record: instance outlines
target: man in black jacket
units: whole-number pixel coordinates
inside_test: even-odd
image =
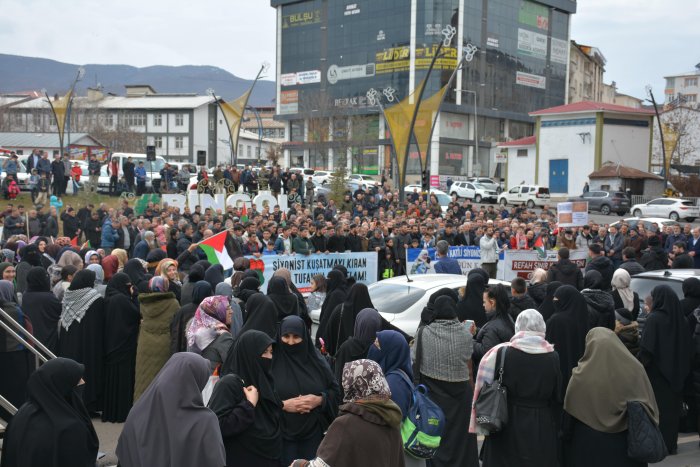
[[[634,247],[629,246],[622,249],[622,257],[623,261],[619,268],[628,271],[630,277],[640,273],[645,271],[644,267],[636,260],[636,251]]]
[[[53,188],[52,188],[54,196],[61,197],[63,194],[63,189],[65,174],[65,167],[61,158],[59,154],[54,155],[54,160],[51,164],[51,172],[53,176]]]
[[[669,256],[668,264],[671,269],[694,269],[694,264],[693,259],[686,251],[686,247],[687,245],[685,241],[680,240],[673,244],[672,252]]]
[[[191,224],[187,224],[184,228],[178,239],[177,244],[177,252],[178,256],[183,254],[187,250],[189,249],[193,242],[192,237],[194,230]],[[190,267],[200,258],[194,255],[190,255],[186,260],[181,263],[179,269],[183,271],[189,271]]]
[[[552,265],[548,272],[548,282],[558,281],[565,285],[570,285],[574,287],[578,290],[582,290],[583,286],[583,275],[579,267],[570,261],[570,252],[568,248],[563,247],[558,250],[558,262]]]
[[[324,253],[328,252],[328,238],[324,234],[325,228],[322,223],[318,223],[316,227],[315,233],[311,239],[311,242],[313,246],[315,251],[319,253]]]
[[[135,170],[135,165],[132,160],[132,157],[128,157],[126,161],[123,164],[122,170],[130,192],[134,192]]]
[[[537,307],[534,301],[527,292],[527,282],[521,277],[516,277],[511,282],[511,293],[509,313],[513,319],[515,321],[521,312],[527,309],[536,309]]]
[[[649,248],[645,251],[644,251],[640,260],[640,265],[647,271],[667,269],[668,259],[666,254],[662,246],[659,237],[655,235],[651,235],[648,239]]]
[[[97,212],[92,212],[88,218],[84,221],[83,225],[83,229],[85,233],[86,239],[89,241],[92,248],[99,248],[101,243],[101,239],[102,223]]]
[[[328,239],[327,250],[332,253],[335,252],[344,252],[349,249],[346,236],[344,235],[345,231],[343,224],[338,224],[335,228],[334,234]]]
[[[602,276],[601,290],[607,291],[611,289],[611,281],[615,268],[610,258],[606,257],[603,248],[600,244],[594,243],[589,246],[589,256],[592,258],[586,267],[585,271],[595,270],[599,272]]]
[[[68,207],[65,212],[61,217],[63,224],[63,228],[64,236],[68,237],[72,239],[78,236],[81,232],[80,223],[76,216],[76,211],[72,207]]]
[[[58,223],[58,216],[56,208],[52,205],[49,210],[49,214],[44,216],[43,221],[44,228],[42,234],[47,237],[57,238],[59,230]]]
[[[362,252],[362,243],[361,239],[357,234],[357,224],[350,224],[350,231],[346,238],[346,244],[351,252]]]

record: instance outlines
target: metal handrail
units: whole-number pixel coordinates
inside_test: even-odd
[[[17,413],[18,409],[11,403],[1,395],[0,396],[0,406],[10,413],[10,414],[14,416]]]
[[[21,336],[6,323],[0,318],[0,326],[27,348],[44,363],[56,357],[49,349],[24,328],[6,312],[0,307],[0,317],[7,321],[18,331],[22,334]],[[25,338],[29,340],[32,344],[29,343]],[[45,353],[43,354],[39,351],[40,350]]]

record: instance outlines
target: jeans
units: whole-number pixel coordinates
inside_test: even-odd
[[[110,177],[109,188],[109,195],[116,195],[117,193],[117,189],[118,177],[112,176]]]
[[[99,175],[90,175],[89,178],[90,192],[94,192],[93,193],[98,191],[98,187]]]
[[[74,196],[79,194],[80,186],[78,182],[74,179],[72,179],[73,193]]]
[[[146,181],[144,180],[138,180],[137,183],[136,195],[139,196],[145,193],[146,189]]]

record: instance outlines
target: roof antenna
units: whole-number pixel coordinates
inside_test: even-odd
[[[406,251],[405,257],[406,263],[406,268],[405,266],[407,281],[408,283],[413,282],[409,274],[409,270],[407,262],[407,257],[408,245],[404,245],[404,247]]]

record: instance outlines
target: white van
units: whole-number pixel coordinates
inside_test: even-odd
[[[143,161],[146,172],[146,187],[150,188],[152,184],[152,178],[155,181],[156,187],[160,187],[160,172],[163,168],[166,162],[162,156],[156,156],[155,162],[150,162],[146,160],[146,154],[128,153],[113,153],[108,161],[102,164],[102,168],[98,183],[98,190],[107,192],[109,189],[109,177],[107,167],[115,157],[118,160],[119,174],[120,179],[123,175],[123,165],[130,156],[134,165],[138,167],[139,162]]]

